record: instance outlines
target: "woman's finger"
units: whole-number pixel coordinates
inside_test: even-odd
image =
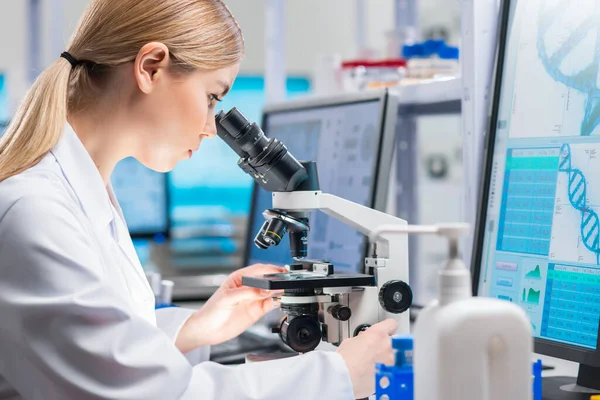
[[[262,305],[262,310],[264,314],[265,314],[271,311],[275,308],[279,308],[279,302],[277,302],[272,298],[268,298],[263,300]]]
[[[385,332],[389,335],[394,335],[397,329],[397,321],[393,319],[390,318],[373,325],[368,329],[375,330],[380,330]]]

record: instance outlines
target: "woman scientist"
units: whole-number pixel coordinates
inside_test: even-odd
[[[241,276],[280,271],[275,266],[257,265],[235,272],[200,310],[166,309],[155,311],[153,296],[133,247],[118,204],[108,180],[117,162],[131,155],[152,170],[167,171],[197,150],[202,139],[215,137],[214,105],[227,93],[236,76],[243,53],[243,41],[239,26],[220,0],[92,0],[67,49],[38,79],[30,90],[0,144],[0,399],[122,399],[346,399],[366,396],[374,392],[374,362],[390,362],[392,358],[389,336],[395,329],[394,321],[385,321],[341,344],[337,352],[314,352],[289,359],[231,367],[207,362],[209,346],[235,337],[273,308],[271,294],[241,286]]]

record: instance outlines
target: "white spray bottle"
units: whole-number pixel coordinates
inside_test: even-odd
[[[473,297],[470,272],[459,257],[458,239],[469,231],[468,224],[449,224],[433,226],[384,226],[371,235],[372,243],[382,233],[434,233],[448,238],[450,246],[449,260],[439,272],[439,300],[434,301],[420,312],[414,327],[414,356],[415,400],[531,400],[533,391],[532,380],[532,334],[530,322],[522,309],[512,303],[496,299]]]

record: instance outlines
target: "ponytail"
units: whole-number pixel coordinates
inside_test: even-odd
[[[63,58],[59,58],[39,76],[28,92],[24,100],[17,111],[15,116],[0,141],[0,182],[20,173],[36,164],[51,150],[59,143],[67,118],[67,101],[69,78],[72,68],[71,64]]]

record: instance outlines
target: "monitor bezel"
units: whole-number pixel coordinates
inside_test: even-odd
[[[503,0],[502,4],[498,44],[499,43],[493,80],[493,94],[488,129],[483,156],[483,172],[481,179],[476,225],[475,226],[471,269],[473,278],[472,284],[474,296],[478,294],[481,271],[481,262],[483,255],[483,248],[488,205],[488,195],[490,191],[496,133],[505,61],[505,55],[509,30],[511,6],[515,0]],[[547,339],[534,337],[534,351],[538,353],[560,358],[595,367],[600,367],[600,334],[596,350],[589,349],[569,344],[554,342]]]
[[[370,206],[375,209],[384,212],[386,207],[390,174],[395,143],[396,118],[398,106],[398,96],[392,91],[385,89],[365,92],[331,96],[309,96],[280,103],[265,106],[262,115],[261,128],[265,130],[269,115],[288,112],[340,106],[375,101],[381,103],[378,120],[379,133],[378,152],[374,167],[375,184],[372,189]],[[252,226],[257,212],[262,212],[255,209],[258,184],[253,181],[252,188],[250,212],[248,217],[246,245],[244,251],[244,265],[248,265],[250,261],[250,255],[257,228]],[[363,253],[366,257],[369,243],[365,242]],[[364,273],[364,264],[360,263],[358,273]],[[385,164],[389,168],[382,168]],[[264,132],[268,137],[268,132]]]

